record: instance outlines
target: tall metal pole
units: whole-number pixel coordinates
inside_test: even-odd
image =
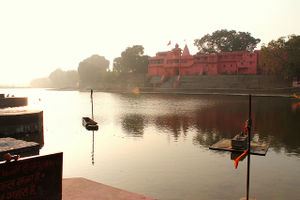
[[[249,200],[249,195],[250,179],[250,163],[251,147],[250,143],[251,141],[251,128],[252,124],[251,113],[251,95],[249,95],[249,112],[248,127],[247,126],[248,132],[248,154],[247,159],[248,157],[247,162],[247,185],[246,196],[246,200]]]

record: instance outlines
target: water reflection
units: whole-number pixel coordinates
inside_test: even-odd
[[[220,105],[215,106],[191,111],[187,114],[179,115],[180,114],[168,115],[162,115],[158,116],[153,120],[155,125],[160,129],[166,129],[171,132],[175,140],[177,140],[182,132],[185,137],[190,132],[196,132],[194,139],[194,144],[199,144],[203,146],[207,147],[211,145],[219,140],[223,138],[230,138],[237,134],[241,129],[242,131],[243,123],[247,118],[247,113],[243,109],[238,106],[234,107],[230,109]]]
[[[92,164],[93,166],[95,162],[94,158],[95,154],[94,156],[94,151],[95,147],[94,149],[95,145],[94,135],[94,131],[92,131],[92,147],[91,156],[92,160]]]
[[[198,105],[191,108],[189,104],[184,104],[185,99],[181,99],[183,102],[177,102],[181,107],[174,110],[173,106],[166,103],[164,108],[170,112],[159,112],[159,109],[154,112],[144,112],[141,115],[136,113],[124,115],[121,119],[122,127],[129,136],[141,137],[144,133],[144,126],[154,124],[157,129],[170,135],[177,141],[181,136],[185,137],[189,134],[194,134],[193,141],[194,145],[199,145],[207,147],[224,138],[231,138],[242,130],[244,122],[248,119],[248,99],[245,97],[220,97],[208,106],[202,107]],[[254,97],[252,105],[253,133],[253,139],[258,142],[265,142],[270,143],[270,147],[277,152],[284,150],[286,153],[300,155],[300,136],[298,133],[300,129],[300,114],[298,110],[293,109],[295,102],[285,98],[268,98]],[[165,102],[173,100],[164,96],[163,101]],[[152,100],[157,102],[157,99]],[[146,111],[149,108],[145,107]]]
[[[255,128],[254,132],[257,133],[257,137],[261,140],[266,141],[271,144],[271,146],[274,150],[278,152],[284,149],[285,152],[291,154],[295,154],[299,156],[300,152],[300,137],[299,133],[300,127],[300,112],[295,112],[290,108],[293,103],[285,99],[279,99],[273,102],[271,98],[267,98],[265,99],[260,99],[259,103],[255,104],[255,110],[254,115],[256,118],[255,123],[254,121]]]
[[[128,135],[135,137],[139,137],[143,136],[144,132],[144,128],[147,120],[146,121],[145,116],[138,114],[131,114],[127,115],[124,115],[121,120],[122,127]]]
[[[230,159],[234,161],[243,153],[232,152],[231,151],[230,158]],[[239,161],[240,162],[241,162],[247,157],[245,153],[244,157],[243,155]]]
[[[82,176],[103,183],[159,199],[238,199],[244,195],[246,158],[239,167],[240,171],[234,169],[234,163],[229,152],[211,151],[207,147],[223,138],[231,138],[238,132],[242,130],[244,122],[248,117],[248,98],[244,96],[188,95],[127,95],[95,92],[95,117],[101,127],[101,135],[92,135],[92,132],[86,133],[78,121],[83,116],[90,115],[90,94],[81,92],[65,92],[45,91],[41,97],[46,100],[42,102],[45,115],[45,145],[41,151],[46,154],[60,151],[64,151],[64,177],[75,177]],[[299,183],[300,177],[299,164],[300,146],[299,129],[300,115],[299,108],[293,111],[292,105],[297,101],[285,98],[261,98],[253,97],[253,127],[254,139],[270,142],[271,146],[266,157],[258,156],[252,156],[251,168],[252,172],[251,195],[258,199],[299,199]],[[40,98],[40,90],[33,93]],[[298,155],[290,157],[286,155]],[[279,153],[273,151],[277,149]]]
[[[292,104],[292,110],[293,112],[297,112],[298,109],[300,112],[300,102],[296,102]]]
[[[185,136],[187,135],[187,131],[190,125],[190,118],[184,115],[164,115],[162,116],[158,116],[154,119],[154,123],[158,129],[162,129],[163,130],[165,129],[171,132],[175,140],[177,140],[181,134],[181,131]]]

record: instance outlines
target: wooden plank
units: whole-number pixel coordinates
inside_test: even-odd
[[[11,162],[2,162],[0,165],[0,200],[16,199],[47,200],[45,199],[58,200],[62,200],[62,165],[63,153],[57,153],[49,155],[33,157]]]
[[[209,149],[216,150],[226,151],[235,152],[241,152],[241,153],[245,151],[246,150],[240,149],[233,149],[231,145],[231,139],[223,139],[209,147]],[[256,155],[258,155],[265,156],[268,150],[269,146],[270,145],[266,143],[262,143],[254,142],[252,140],[251,145],[251,154]]]

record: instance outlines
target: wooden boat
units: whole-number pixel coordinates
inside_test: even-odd
[[[98,126],[97,122],[96,122],[92,119],[88,117],[82,117],[82,125],[88,130],[98,130]]]

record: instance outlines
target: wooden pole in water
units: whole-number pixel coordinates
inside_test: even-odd
[[[94,129],[93,131],[93,135],[92,135],[93,137],[92,140],[93,138],[92,143],[92,165],[94,165]],[[91,104],[92,114],[92,118],[94,121],[93,107],[93,89],[91,89]]]
[[[93,121],[94,120],[93,107],[93,89],[91,89],[91,102],[92,116]]]
[[[250,179],[250,163],[251,147],[250,143],[251,141],[251,128],[252,124],[251,113],[251,95],[249,95],[249,112],[248,127],[247,126],[248,130],[248,148],[247,165],[247,181],[246,196],[246,200],[249,200],[249,195]]]

